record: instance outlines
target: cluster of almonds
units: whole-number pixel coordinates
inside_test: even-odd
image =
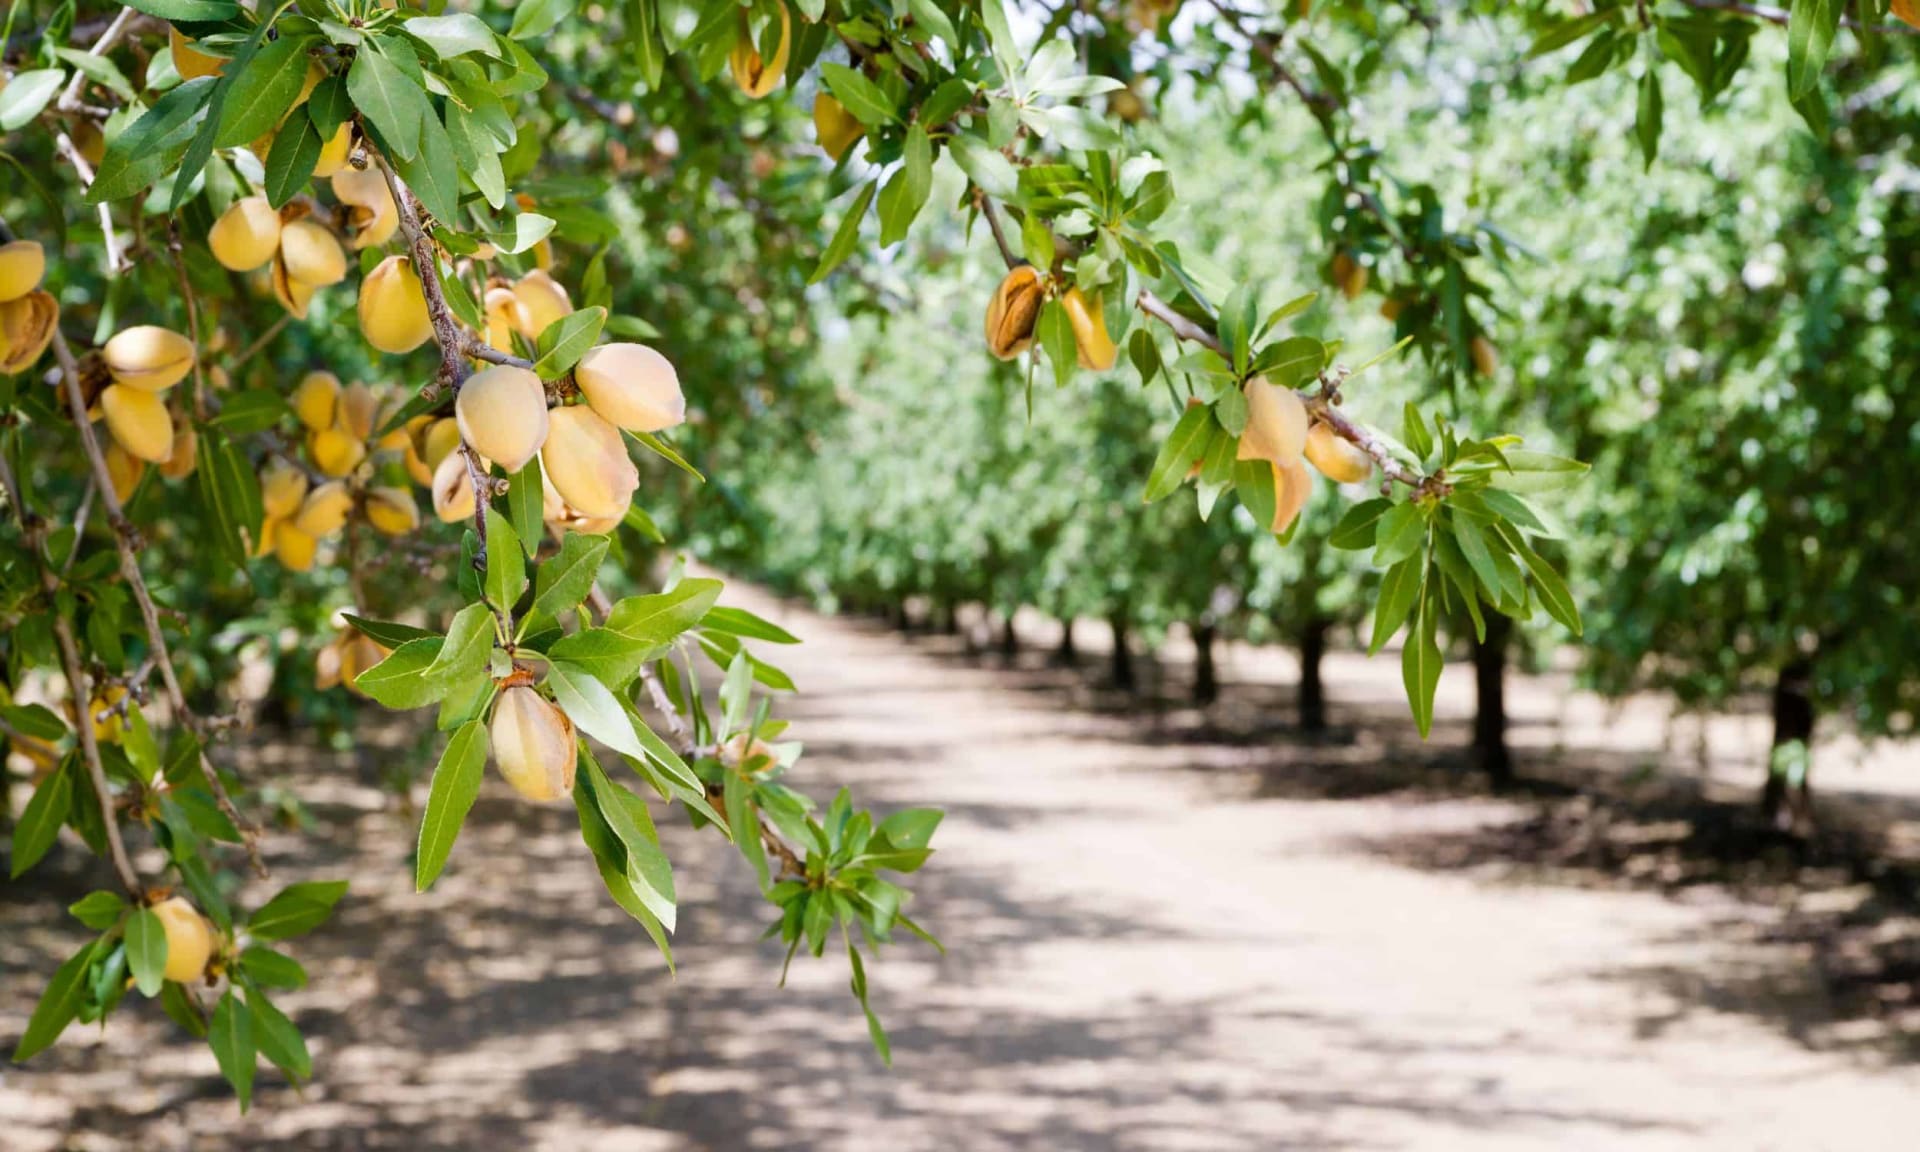
[[[1313,489],[1307,463],[1337,483],[1358,483],[1372,474],[1372,460],[1364,451],[1337,435],[1327,424],[1312,419],[1297,391],[1276,386],[1260,376],[1247,381],[1244,391],[1248,407],[1248,421],[1238,443],[1237,460],[1265,460],[1273,466],[1276,486],[1276,508],[1271,530],[1277,534],[1286,531],[1303,508]]]
[[[51,341],[58,321],[58,304],[53,296],[39,287],[45,273],[45,257],[41,245],[34,241],[18,240],[0,246],[0,376],[24,371],[40,358]]]
[[[230,270],[248,273],[272,263],[271,282],[276,297],[291,315],[304,320],[317,290],[341,282],[349,271],[346,250],[332,230],[310,216],[308,205],[296,202],[276,211],[265,196],[255,195],[236,200],[209,229],[208,243],[217,261]],[[372,166],[362,171],[345,166],[332,176],[333,191],[343,206],[350,233],[348,246],[355,250],[386,243],[398,226],[398,211],[382,173]],[[424,316],[424,298],[418,310]]]
[[[118,332],[102,349],[101,358],[112,382],[101,391],[89,412],[90,419],[104,419],[111,441],[103,454],[117,495],[123,501],[131,495],[149,463],[160,466],[163,475],[176,480],[193,472],[197,439],[190,424],[182,420],[177,425],[167,403],[167,393],[193,370],[197,352],[189,339],[166,328],[144,324]]]
[[[389,649],[351,627],[343,627],[337,631],[334,639],[322,648],[316,657],[315,669],[316,687],[323,690],[343,685],[351,691],[358,692],[356,684],[358,675],[381,661],[390,653]]]
[[[626,515],[639,478],[621,431],[652,433],[674,427],[685,419],[685,403],[674,366],[656,350],[637,343],[613,343],[591,349],[572,374],[584,402],[549,407],[546,387],[532,371],[514,366],[492,366],[471,376],[460,390],[454,409],[458,436],[483,458],[514,474],[538,457],[542,471],[546,520],[565,529],[594,533],[610,532]],[[473,515],[474,497],[463,457],[450,451],[434,467],[431,484],[436,514],[452,522]]]
[[[984,328],[989,351],[998,359],[1011,360],[1031,346],[1039,313],[1052,287],[1033,265],[1021,263],[1008,272],[990,299]],[[1059,293],[1060,303],[1068,318],[1075,339],[1077,360],[1081,368],[1094,371],[1109,371],[1117,361],[1118,351],[1104,322],[1104,302],[1101,296],[1088,297],[1075,285]]]

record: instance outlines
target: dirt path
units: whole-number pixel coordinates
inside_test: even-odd
[[[422,898],[408,890],[410,830],[372,787],[378,758],[280,767],[312,802],[322,842],[301,859],[294,838],[277,844],[281,876],[351,874],[359,879],[337,925],[299,947],[315,983],[288,1003],[312,1037],[319,1080],[301,1096],[267,1077],[254,1113],[240,1121],[205,1049],[178,1040],[156,1011],[127,1013],[106,1032],[74,1032],[29,1067],[0,1069],[0,1149],[566,1149],[1210,1150],[1335,1149],[1909,1149],[1920,1126],[1920,1067],[1826,1027],[1819,992],[1802,978],[1806,951],[1752,943],[1776,915],[1708,885],[1673,899],[1638,891],[1520,883],[1505,869],[1414,866],[1408,846],[1455,844],[1524,818],[1525,806],[1469,796],[1340,799],[1274,788],[1263,757],[1332,774],[1395,754],[1369,744],[1296,752],[1170,736],[1143,739],[1139,721],[1064,708],[1025,681],[867,627],[793,612],[744,594],[810,642],[784,662],[806,693],[789,711],[810,750],[798,782],[822,796],[840,782],[879,808],[932,802],[950,810],[915,909],[950,945],[945,960],[917,945],[896,947],[870,973],[897,1052],[890,1074],[871,1053],[840,962],[799,962],[785,992],[746,869],[708,838],[673,834],[683,902],[677,980],[602,892],[566,810],[528,813],[491,782],[440,886]],[[0,887],[0,1041],[18,1035],[42,974],[77,938],[50,910],[43,884],[33,894]]]

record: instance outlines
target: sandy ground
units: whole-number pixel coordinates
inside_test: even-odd
[[[350,874],[356,885],[333,927],[292,947],[315,979],[282,1001],[311,1036],[318,1080],[298,1092],[264,1069],[255,1110],[241,1119],[210,1055],[145,1006],[69,1035],[26,1068],[0,1067],[0,1149],[887,1149],[1180,1150],[1369,1149],[1913,1149],[1920,1124],[1915,922],[1893,898],[1909,876],[1848,855],[1769,845],[1715,798],[1751,792],[1752,716],[1697,733],[1651,713],[1604,709],[1548,677],[1515,689],[1523,770],[1615,782],[1604,795],[1545,786],[1513,799],[1481,796],[1440,749],[1459,739],[1470,675],[1452,672],[1435,747],[1406,744],[1395,662],[1337,658],[1329,670],[1338,732],[1312,743],[1288,731],[1285,657],[1232,651],[1223,670],[1236,683],[1222,711],[1129,707],[1086,690],[1088,676],[963,658],[950,638],[905,639],[865,623],[821,619],[744,591],[741,602],[776,616],[809,642],[783,660],[804,691],[788,711],[809,751],[797,780],[823,798],[842,782],[876,808],[936,803],[949,811],[913,910],[946,939],[948,956],[903,943],[869,971],[897,1053],[891,1072],[872,1054],[840,960],[799,962],[785,991],[748,869],[709,833],[669,832],[683,901],[676,977],[602,891],[566,808],[529,811],[491,780],[436,890],[410,892],[412,827],[376,787],[396,745],[345,757],[267,747],[253,768],[306,796],[318,835],[274,838],[275,880]],[[0,887],[0,1042],[11,1048],[46,974],[80,939],[53,901],[86,891],[80,854],[64,848],[28,884]],[[1837,811],[1875,813],[1876,847],[1912,838],[1911,800],[1875,791],[1915,765],[1908,749],[1826,749]]]

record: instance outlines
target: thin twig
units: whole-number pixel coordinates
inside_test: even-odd
[[[125,849],[90,715],[92,695],[91,686],[82,665],[71,623],[55,606],[61,582],[46,560],[44,550],[45,524],[29,514],[21,500],[20,490],[9,463],[0,454],[0,473],[23,536],[23,544],[32,554],[38,569],[74,710],[76,732],[89,780],[102,814],[110,860],[123,886],[138,901],[142,899],[142,885]]]
[[[271,343],[291,321],[291,316],[284,313],[276,320],[238,355],[229,361],[228,368],[229,374],[237,377],[239,370],[256,355]]]

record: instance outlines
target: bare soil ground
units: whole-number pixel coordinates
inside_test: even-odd
[[[1293,730],[1288,658],[1240,649],[1226,653],[1227,698],[1209,713],[1099,691],[1097,643],[1079,670],[965,655],[955,637],[904,637],[864,622],[822,619],[741,588],[742,603],[779,618],[809,642],[784,660],[804,693],[787,709],[809,750],[797,781],[823,797],[843,782],[878,808],[935,803],[949,810],[914,910],[946,939],[949,955],[902,944],[869,971],[897,1053],[892,1072],[872,1054],[840,960],[798,962],[786,991],[748,870],[713,836],[670,831],[683,902],[676,977],[601,889],[567,808],[528,809],[491,781],[434,892],[411,893],[412,821],[379,788],[409,733],[346,757],[279,742],[251,749],[249,772],[297,790],[314,812],[314,834],[273,838],[274,881],[350,875],[356,884],[333,926],[294,945],[314,983],[282,1001],[311,1036],[318,1080],[298,1091],[264,1070],[254,1111],[241,1119],[209,1053],[146,1006],[69,1035],[27,1067],[0,1066],[0,1150],[64,1149],[1054,1150],[1491,1149],[1912,1149],[1920,1128],[1920,924],[1915,914],[1920,772],[1913,746],[1821,748],[1828,826],[1810,846],[1771,837],[1749,814],[1761,720],[1672,721],[1650,700],[1608,710],[1548,675],[1512,687],[1525,791],[1486,796],[1451,751],[1464,739],[1471,675],[1452,671],[1432,744],[1412,739],[1392,662],[1336,657],[1328,668],[1335,732],[1311,741]],[[59,906],[104,879],[65,846],[25,881],[0,888],[0,1042],[11,1048],[47,974],[81,939]],[[1170,698],[1184,675],[1177,661],[1156,681]]]

